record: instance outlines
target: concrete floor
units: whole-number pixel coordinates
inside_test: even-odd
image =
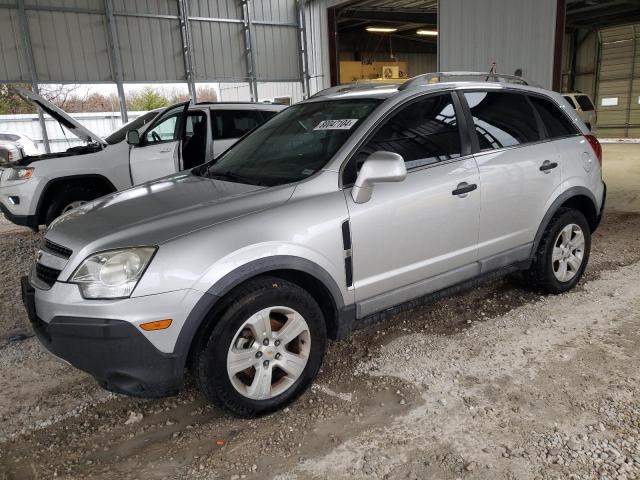
[[[607,204],[607,209],[623,212],[640,212],[640,144],[603,144],[603,175],[608,187]]]

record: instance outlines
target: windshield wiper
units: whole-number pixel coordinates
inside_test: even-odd
[[[232,182],[241,183],[260,186],[264,186],[264,183],[260,182],[255,179],[242,176],[229,171],[225,172],[212,172],[210,169],[207,173],[208,178],[214,178],[222,180],[228,180]]]

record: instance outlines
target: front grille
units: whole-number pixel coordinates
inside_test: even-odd
[[[61,271],[61,270],[54,269],[43,265],[37,262],[36,267],[36,275],[39,280],[46,284],[50,287],[55,283]]]
[[[57,244],[45,238],[43,249],[48,251],[58,256],[68,259],[72,254],[72,250],[66,247]]]

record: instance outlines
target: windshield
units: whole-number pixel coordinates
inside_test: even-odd
[[[156,117],[159,112],[158,110],[148,112],[133,120],[129,122],[119,129],[114,132],[105,139],[108,144],[115,144],[125,140],[127,132],[134,129],[138,130]]]
[[[201,171],[202,175],[227,181],[259,185],[272,186],[300,181],[322,169],[360,124],[383,100],[379,99],[351,99],[306,103],[295,105],[286,109],[259,127]]]

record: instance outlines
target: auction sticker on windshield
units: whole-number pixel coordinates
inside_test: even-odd
[[[319,123],[313,130],[349,130],[357,123],[358,119],[336,119],[332,120],[325,120]]]

